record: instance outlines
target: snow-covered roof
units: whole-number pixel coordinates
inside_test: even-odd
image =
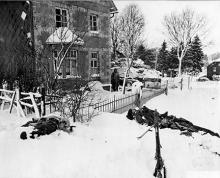
[[[211,62],[220,62],[220,58],[216,59]]]
[[[53,34],[50,35],[46,41],[47,44],[51,44],[66,43],[74,42],[74,44],[83,45],[84,43],[84,41],[75,34],[69,29],[66,27],[60,27],[56,29]]]

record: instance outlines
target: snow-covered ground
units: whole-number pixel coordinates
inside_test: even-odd
[[[155,152],[155,136],[153,131],[148,133],[138,141],[136,137],[140,135],[146,130],[146,126],[139,125],[134,121],[126,120],[126,113],[122,114],[102,113],[93,119],[92,122],[85,124],[75,123],[76,127],[73,133],[69,134],[59,131],[47,136],[44,136],[37,139],[20,140],[19,136],[22,130],[28,130],[32,129],[19,127],[28,120],[14,115],[10,115],[6,112],[0,111],[0,178],[101,178],[151,178],[155,167],[156,161],[154,160]],[[167,177],[172,178],[202,178],[210,177],[215,178],[220,177],[220,157],[213,152],[220,152],[220,139],[207,135],[202,136],[198,134],[193,134],[193,138],[181,135],[178,130],[162,129],[160,132],[160,136],[162,148],[162,154],[167,170]],[[200,126],[209,128],[216,132],[220,133],[220,112],[219,108],[220,100],[220,84],[216,82],[200,82],[192,85],[192,90],[184,89],[182,91],[178,88],[174,90],[169,90],[168,96],[162,95],[149,101],[146,106],[152,109],[156,109],[161,113],[168,111],[170,114],[187,119]]]

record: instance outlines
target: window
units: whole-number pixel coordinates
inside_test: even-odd
[[[76,75],[77,69],[77,51],[75,50],[70,50],[67,54],[67,56],[66,61],[67,59],[66,68],[66,74],[69,75]]]
[[[59,27],[67,27],[67,10],[63,9],[56,8],[56,25],[57,29]]]
[[[70,75],[70,58],[66,58],[66,75]]]
[[[76,68],[76,59],[73,59],[72,62],[72,69],[75,68]]]
[[[77,58],[77,51],[75,50],[71,50],[70,53],[70,57],[73,58]]]
[[[90,15],[90,30],[93,31],[98,31],[98,16],[96,15]]]
[[[55,50],[53,52],[53,57],[56,58],[58,57],[58,52],[59,51]]]
[[[91,68],[97,68],[98,66],[98,52],[92,52],[91,55]]]

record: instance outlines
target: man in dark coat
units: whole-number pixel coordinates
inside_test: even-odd
[[[111,76],[111,82],[113,91],[118,91],[119,83],[119,74],[116,68],[115,67],[114,71]]]

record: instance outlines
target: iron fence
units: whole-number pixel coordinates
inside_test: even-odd
[[[99,112],[121,113],[125,112],[131,108],[137,107],[134,104],[136,95],[134,94],[125,94],[127,95],[117,96],[113,95],[115,96],[113,98],[96,103],[90,104],[85,106],[81,106],[79,110],[78,109],[77,117],[81,120],[82,120],[86,118],[90,118]],[[166,92],[166,86],[164,85],[158,89],[154,89],[144,88],[143,91],[141,104],[145,103],[149,100],[153,98]],[[47,95],[47,96],[49,100],[44,103],[50,108],[46,108],[46,112],[52,113],[53,112],[57,110],[56,105],[56,98],[58,99],[59,96],[51,96]]]
[[[94,104],[94,109],[96,109],[102,112],[121,113],[125,112],[131,108],[137,107],[134,104],[136,96],[136,94],[129,94],[129,95],[118,97],[114,96],[114,98],[108,100],[103,102]],[[166,89],[166,86],[164,85],[159,89],[146,89],[148,88],[143,89],[142,99],[141,104],[143,104],[147,102],[149,100],[155,97],[164,93],[165,93]]]

